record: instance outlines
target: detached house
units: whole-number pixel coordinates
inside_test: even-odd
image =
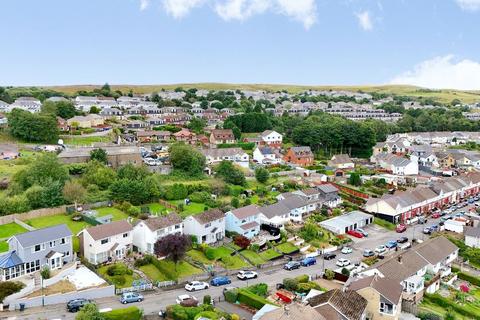
[[[215,129],[211,131],[210,138],[210,143],[215,145],[220,144],[231,144],[235,143],[235,137],[232,130],[230,129]]]
[[[312,165],[314,160],[314,156],[310,148],[311,147],[291,147],[287,152],[284,157],[285,161],[290,163],[302,166],[305,166]]]
[[[207,244],[211,244],[221,240],[225,237],[225,215],[219,208],[214,208],[197,215],[187,217],[184,221],[184,233],[190,235],[195,235],[199,244],[205,243]]]
[[[309,305],[315,309],[320,314],[327,319],[356,320],[362,320],[366,319],[366,309],[368,302],[366,299],[354,291],[350,290],[334,289],[313,297],[308,300]]]
[[[53,270],[61,268],[65,264],[73,261],[72,234],[66,225],[62,224],[15,235],[8,239],[9,251],[0,256],[0,280],[5,281],[10,280],[38,271],[45,266]]]
[[[464,226],[465,243],[467,246],[476,248],[480,248],[480,228],[478,227],[472,227],[466,226],[465,228]]]
[[[208,165],[215,164],[225,160],[230,161],[244,168],[249,168],[249,156],[243,149],[239,148],[210,148],[208,149],[202,149],[201,151],[205,156],[207,161],[206,161]]]
[[[232,210],[226,213],[226,230],[231,232],[235,232],[248,238],[251,238],[257,235],[260,231],[260,223],[259,225],[260,213],[261,213],[259,209],[256,205],[249,205],[244,207]]]
[[[170,234],[183,234],[183,225],[181,217],[174,213],[165,216],[157,217],[150,217],[145,220],[141,220],[133,227],[133,245],[142,253],[147,253],[154,254],[154,245],[156,241]]]
[[[133,238],[132,234],[133,228],[126,220],[123,220],[95,226],[83,230],[78,234],[80,241],[80,252],[90,263],[95,264],[122,259],[126,256],[128,251],[132,249],[132,244]]]
[[[176,141],[183,142],[191,144],[195,144],[197,140],[197,138],[196,134],[187,129],[183,129],[173,134],[173,137],[174,135]]]
[[[276,164],[281,163],[282,159],[281,155],[277,149],[270,147],[256,147],[254,151],[253,152],[253,160],[260,164]]]
[[[267,130],[263,132],[262,132],[260,136],[262,144],[273,148],[279,148],[282,146],[283,136],[279,133],[275,131],[271,130]]]
[[[328,162],[328,166],[333,167],[337,169],[353,169],[355,165],[354,164],[352,160],[350,158],[348,154],[337,154],[339,155],[334,155]]]

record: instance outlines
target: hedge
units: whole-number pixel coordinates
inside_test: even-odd
[[[272,304],[273,306],[273,303],[259,296],[258,296],[247,290],[240,289],[239,291],[238,289],[238,300],[239,302],[256,309],[258,310],[262,308],[265,304]]]
[[[296,279],[298,283],[306,283],[310,281],[309,276],[304,274],[304,275],[297,276],[295,279]]]
[[[203,313],[201,312],[209,311],[211,312],[215,309],[211,306],[203,305],[196,307],[185,307],[178,305],[172,305],[167,307],[167,315],[171,318],[175,320],[194,320],[198,314]]]
[[[219,317],[215,312],[211,311],[204,311],[197,314],[194,319],[196,320],[199,319],[206,319],[215,320],[219,319]]]
[[[142,312],[138,307],[132,306],[133,307],[129,307],[121,309],[117,309],[104,313],[103,314],[106,320],[140,320],[143,316]]]
[[[477,318],[479,316],[474,312],[472,312],[466,309],[452,301],[439,295],[440,294],[427,294],[424,296],[424,300],[433,304],[435,304],[441,307],[446,310],[446,309],[450,308],[457,313],[467,317],[473,319]]]
[[[262,297],[266,297],[268,292],[268,285],[264,283],[258,283],[258,284],[250,286],[246,288],[247,290],[254,294]]]
[[[462,272],[458,272],[458,274],[457,274],[459,279],[467,281],[476,286],[480,286],[480,278],[478,277],[473,276],[469,274]]]

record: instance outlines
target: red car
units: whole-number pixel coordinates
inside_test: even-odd
[[[437,219],[441,217],[442,216],[438,213],[434,213],[434,215],[433,213],[431,217],[435,219]]]
[[[363,234],[358,231],[354,230],[351,230],[347,231],[347,233],[348,234],[357,238],[363,238],[364,236]]]
[[[397,233],[401,233],[406,231],[407,229],[406,225],[402,224],[398,224],[400,225],[397,225],[396,230]]]

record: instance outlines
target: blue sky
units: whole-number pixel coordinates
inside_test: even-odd
[[[480,89],[480,0],[201,0],[1,0],[2,6],[0,60],[0,85],[49,85],[72,84],[152,84],[198,82],[321,84],[371,84],[406,83],[437,88]]]

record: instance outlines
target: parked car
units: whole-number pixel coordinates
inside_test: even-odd
[[[432,231],[431,228],[427,227],[423,229],[423,233],[429,235],[433,232]]]
[[[126,292],[128,293],[123,293],[120,299],[121,304],[125,304],[135,302],[139,302],[143,301],[144,297],[140,294],[136,292]]]
[[[427,219],[424,217],[419,217],[418,222],[418,224],[423,224],[427,223]]]
[[[375,248],[375,252],[380,254],[381,253],[385,252],[387,248],[386,247],[385,245],[380,245]]]
[[[308,257],[306,258],[301,261],[301,265],[306,267],[309,266],[317,264],[315,263],[317,262],[315,257]]]
[[[348,234],[354,237],[358,238],[362,238],[364,237],[363,234],[355,230],[351,230],[347,231],[347,233]]]
[[[439,213],[435,213],[431,215],[432,218],[437,219],[441,217],[441,214]]]
[[[195,281],[191,281],[185,285],[185,289],[188,291],[193,291],[204,290],[209,288],[209,284],[205,282]]]
[[[67,302],[67,311],[70,312],[78,312],[81,308],[87,304],[93,303],[93,301],[88,299],[80,298],[78,299],[74,299]]]
[[[217,276],[219,277],[214,277],[210,282],[211,285],[215,286],[219,286],[229,284],[231,283],[230,277],[229,279],[227,276]]]
[[[364,229],[359,229],[361,228],[355,230],[359,232],[365,237],[368,237],[369,233],[368,235],[368,231],[367,233]]]
[[[350,265],[350,260],[344,258],[340,258],[336,263],[337,266],[342,267]]]
[[[439,226],[437,225],[433,225],[431,226],[430,227],[431,231],[433,232],[434,231],[438,231],[439,230]]]
[[[343,247],[341,251],[342,254],[348,254],[352,253],[353,250],[349,247]]]
[[[400,244],[398,247],[399,249],[404,250],[405,250],[411,247],[411,243],[409,242],[405,242],[407,243]]]
[[[406,237],[399,237],[401,238],[397,239],[397,243],[401,244],[404,243],[408,242],[408,238]]]
[[[185,302],[196,301],[198,305],[198,299],[193,296],[186,294],[183,295],[179,295],[176,299],[176,303],[179,304],[181,304]]]
[[[284,265],[284,269],[289,271],[292,270],[300,268],[301,264],[300,262],[296,261],[292,261],[288,262],[288,263]]]
[[[258,277],[258,274],[256,272],[252,271],[239,271],[237,274],[237,278],[241,280],[243,280],[254,279]]]
[[[399,233],[405,232],[407,229],[406,225],[402,224],[400,224],[396,226],[396,232]]]
[[[336,256],[336,254],[332,253],[325,253],[323,256],[324,260],[330,260],[335,258]]]
[[[372,250],[366,249],[365,251],[364,249],[363,256],[366,257],[371,257],[375,255],[375,254]]]
[[[386,243],[386,247],[390,249],[397,247],[397,242],[395,240],[391,240]]]

